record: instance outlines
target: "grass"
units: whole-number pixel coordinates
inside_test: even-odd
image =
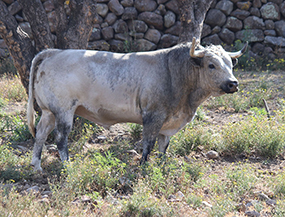
[[[92,146],[93,140],[103,132],[97,125],[79,118],[75,118],[74,128],[69,138],[69,145],[71,160],[62,165],[56,153],[44,147],[42,159],[43,174],[34,173],[29,164],[31,160],[31,137],[26,127],[25,110],[14,111],[12,105],[17,102],[24,106],[27,99],[24,93],[21,97],[19,78],[14,76],[2,76],[0,80],[1,88],[0,108],[2,112],[0,116],[0,216],[149,216],[245,216],[243,208],[251,201],[252,208],[261,214],[268,213],[272,216],[284,216],[285,204],[285,172],[282,166],[284,162],[285,121],[284,80],[284,72],[259,74],[239,72],[237,76],[241,84],[241,91],[233,95],[210,99],[201,106],[194,121],[172,137],[166,155],[159,159],[156,145],[146,165],[139,166],[139,157],[126,151],[136,148],[132,141],[140,140],[142,129],[140,125],[128,124],[130,137],[114,142],[110,141]],[[216,160],[210,160],[203,156],[210,150],[218,151],[220,158]],[[256,192],[262,192],[277,204],[272,206],[261,200]],[[269,120],[261,99],[266,99],[271,111],[271,116]],[[33,186],[39,186],[40,193],[33,192],[27,193],[25,190]],[[219,115],[221,122],[217,124],[211,120],[211,115]],[[53,145],[53,135],[48,138],[47,145]],[[41,194],[45,191],[52,191],[44,199]],[[20,146],[26,147],[28,151],[21,151]]]

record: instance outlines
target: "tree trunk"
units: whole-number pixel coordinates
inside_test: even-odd
[[[42,4],[41,0],[18,0],[23,12],[30,24],[33,36],[33,40],[22,30],[15,18],[15,17],[10,14],[5,3],[1,0],[0,1],[0,34],[7,46],[16,68],[21,78],[22,83],[28,93],[30,67],[32,60],[37,53],[47,48],[60,48],[64,49],[69,48],[74,48],[85,49],[89,39],[96,16],[97,16],[95,8],[96,2],[95,0],[72,0],[68,1],[64,0],[54,0],[55,6],[59,6],[56,10],[58,25],[56,32],[57,39],[57,43],[54,42],[50,29],[47,15]],[[68,16],[66,13],[67,9],[71,12]]]
[[[190,42],[191,42],[193,37],[196,37],[198,43],[200,43],[203,25],[204,20],[207,12],[213,0],[177,0],[178,5],[180,12],[181,29],[179,37],[179,43]]]
[[[73,48],[84,49],[87,47],[88,40],[90,36],[92,31],[91,27],[96,18],[96,10],[95,5],[93,1],[79,0],[71,0],[69,4],[70,8],[70,14],[68,19],[66,13],[64,0],[60,0],[55,2],[55,6],[56,10],[58,24],[56,33],[57,35],[57,43],[59,48],[64,49],[69,49]]]

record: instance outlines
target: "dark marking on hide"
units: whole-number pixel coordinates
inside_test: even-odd
[[[44,76],[45,74],[45,72],[43,70],[40,74],[40,78]]]
[[[76,106],[76,104],[78,101],[78,99],[73,99],[71,104],[71,108],[74,108],[72,107]]]
[[[35,71],[34,72],[33,78],[34,82],[38,83],[40,81],[36,80],[35,81],[36,76],[39,66],[43,61],[43,59],[41,59],[37,61],[34,68]]]

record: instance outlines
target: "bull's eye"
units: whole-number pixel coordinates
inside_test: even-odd
[[[209,68],[211,69],[215,69],[215,68],[214,64],[209,64]]]

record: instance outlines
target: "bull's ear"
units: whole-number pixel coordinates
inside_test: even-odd
[[[234,67],[238,64],[238,60],[239,59],[236,58],[232,59],[233,68]]]
[[[202,58],[192,58],[192,59],[195,64],[195,65],[200,67],[202,64]]]

